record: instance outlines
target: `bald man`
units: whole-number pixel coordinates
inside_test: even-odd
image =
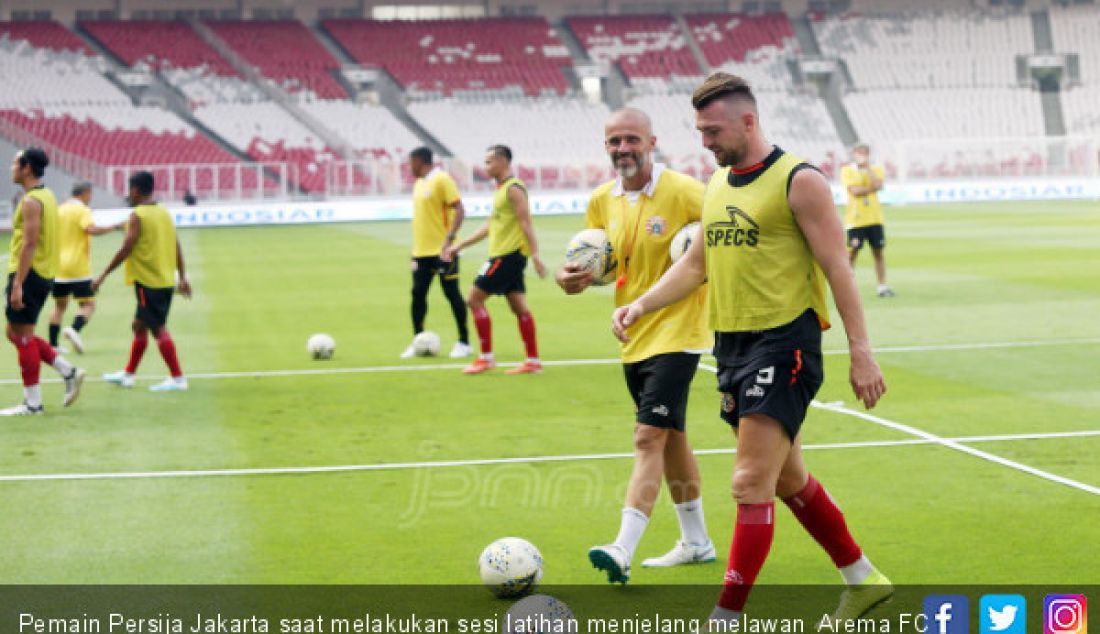
[[[679,519],[682,539],[664,556],[644,560],[643,567],[660,567],[715,561],[715,551],[704,522],[698,466],[686,435],[686,412],[689,389],[702,353],[710,349],[713,339],[704,326],[705,289],[701,289],[635,323],[631,330],[631,340],[623,345],[621,353],[627,387],[635,406],[633,437],[635,460],[626,495],[619,532],[613,543],[589,549],[589,559],[595,567],[606,572],[610,583],[627,583],[632,558],[649,521],[664,475]],[[616,306],[627,305],[643,294],[671,266],[670,241],[684,225],[700,220],[703,184],[652,161],[656,142],[648,115],[637,109],[624,109],[612,114],[605,124],[605,147],[618,178],[601,185],[592,193],[587,211],[587,227],[605,230],[617,256],[618,272],[615,296]],[[557,273],[556,280],[567,294],[578,294],[592,284],[592,275],[569,263]]]

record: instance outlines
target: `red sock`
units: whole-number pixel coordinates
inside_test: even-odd
[[[739,504],[738,508],[735,528],[722,592],[718,601],[718,606],[731,610],[742,611],[754,582],[768,555],[774,537],[774,502],[758,504]]]
[[[492,352],[491,318],[486,308],[482,306],[472,311],[480,342],[481,354],[491,354]]]
[[[177,378],[182,376],[182,371],[178,360],[175,346],[167,330],[162,330],[160,335],[156,338],[159,350],[167,365],[173,378]]]
[[[811,474],[807,483],[801,492],[783,499],[795,516],[809,533],[825,550],[838,568],[855,563],[862,555],[861,550],[850,534],[842,513],[827,492]]]
[[[35,336],[32,342],[37,346],[41,360],[48,364],[52,364],[57,356],[56,350],[44,340],[42,338]]]
[[[39,349],[33,338],[26,338],[13,335],[9,335],[9,339],[17,348],[19,364],[24,387],[36,386],[39,382],[40,356]]]
[[[129,361],[124,371],[129,374],[135,374],[148,344],[148,334],[135,335],[132,343],[130,357]]]
[[[532,315],[529,311],[518,316],[519,330],[525,346],[527,358],[532,359],[538,358],[538,352],[535,323]]]

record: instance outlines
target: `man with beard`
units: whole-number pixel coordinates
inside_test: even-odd
[[[701,353],[707,351],[713,341],[702,324],[705,290],[701,288],[632,325],[631,340],[621,347],[626,384],[636,407],[634,433],[635,464],[628,487],[618,535],[612,543],[590,549],[588,558],[595,567],[607,572],[609,582],[627,583],[633,555],[647,525],[665,475],[680,523],[681,539],[665,556],[644,560],[643,567],[662,567],[715,560],[715,550],[705,528],[698,467],[685,433],[687,399]],[[651,160],[656,142],[649,117],[640,110],[628,108],[614,113],[605,124],[605,147],[619,177],[598,187],[592,194],[587,211],[587,227],[605,230],[616,254],[619,268],[614,300],[618,306],[627,305],[645,292],[671,265],[669,242],[681,227],[700,219],[703,185],[697,181]],[[559,285],[569,294],[580,293],[592,283],[592,275],[569,263],[556,274]]]
[[[800,430],[808,408],[823,380],[821,331],[829,326],[825,289],[827,279],[847,333],[850,356],[850,382],[857,398],[871,409],[887,389],[872,353],[861,304],[845,249],[844,234],[827,181],[819,171],[767,141],[761,129],[755,98],[744,79],[719,71],[705,80],[691,98],[703,143],[721,166],[708,183],[703,204],[703,226],[686,254],[645,295],[615,311],[611,326],[621,340],[630,341],[630,329],[648,314],[695,294],[705,280],[708,291],[710,325],[714,332],[722,415],[737,435],[737,458],[731,483],[737,514],[723,590],[710,619],[721,622],[714,630],[738,624],[748,594],[770,550],[774,533],[774,497],[781,497],[807,531],[826,550],[848,585],[833,618],[856,619],[893,594],[889,580],[871,564],[851,535],[841,512],[823,486],[807,470],[802,457]]]

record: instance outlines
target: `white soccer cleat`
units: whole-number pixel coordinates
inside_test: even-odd
[[[630,559],[626,549],[616,543],[593,547],[588,552],[589,560],[595,568],[607,572],[609,583],[619,583],[625,585],[630,577]]]
[[[472,353],[471,345],[460,341],[455,343],[449,355],[450,358],[455,359],[469,357]]]
[[[402,353],[401,352],[400,359],[408,359],[416,357],[416,348],[415,343],[410,343]]]
[[[86,376],[86,370],[74,367],[70,375],[63,378],[65,387],[63,404],[66,408],[78,399],[81,389]]]
[[[168,377],[163,381],[150,387],[150,391],[156,392],[179,391],[188,391],[188,383],[185,377]]]
[[[128,373],[125,371],[117,371],[119,372],[108,373],[103,375],[103,381],[117,385],[124,388],[132,388],[135,384],[135,379],[133,374]]]
[[[690,544],[679,539],[673,548],[667,553],[659,557],[645,559],[642,563],[642,567],[670,567],[679,565],[699,563],[708,563],[716,560],[716,554],[713,542],[708,540],[707,544]]]
[[[44,407],[41,405],[34,407],[29,406],[25,401],[19,405],[0,410],[0,416],[7,417],[40,415],[44,413]]]
[[[80,334],[72,327],[65,327],[62,332],[63,336],[72,344],[74,350],[79,354],[83,354],[85,350]]]

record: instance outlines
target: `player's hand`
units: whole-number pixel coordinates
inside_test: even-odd
[[[882,372],[869,349],[856,349],[851,352],[850,380],[854,393],[858,400],[862,401],[867,409],[871,409],[885,393],[887,389]]]
[[[571,295],[580,293],[590,286],[593,280],[592,273],[573,261],[565,264],[556,274],[555,279],[558,284],[566,293]]]
[[[192,289],[189,281],[185,278],[181,277],[178,284],[178,290],[181,295],[186,298],[190,298],[192,293]]]
[[[536,273],[540,279],[545,279],[547,272],[546,266],[538,255],[532,255],[532,260]]]
[[[23,291],[21,285],[13,284],[9,296],[9,304],[13,310],[18,311],[24,309],[23,296]]]
[[[644,315],[644,311],[638,303],[636,302],[617,308],[612,315],[612,330],[614,334],[621,342],[626,343],[630,340],[625,331],[636,322],[640,317]]]
[[[455,246],[447,246],[441,254],[441,260],[445,262],[450,262],[454,260],[455,256],[459,253]]]

